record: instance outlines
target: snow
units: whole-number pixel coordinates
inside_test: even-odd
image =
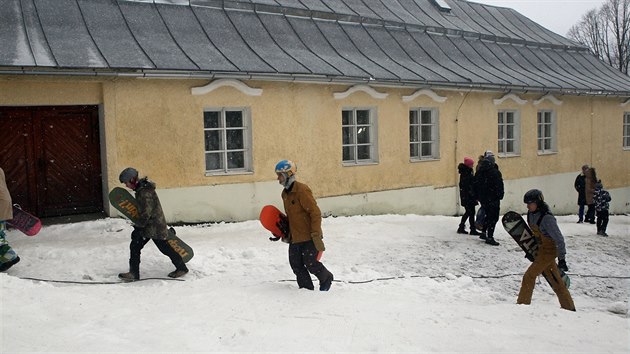
[[[175,227],[179,236],[196,250],[184,281],[154,280],[117,284],[117,274],[127,270],[130,223],[113,218],[44,227],[38,236],[30,237],[9,230],[7,238],[22,260],[0,276],[1,352],[363,352],[630,352],[629,290],[630,216],[612,216],[607,238],[595,235],[595,225],[575,223],[576,216],[558,216],[567,244],[567,259],[572,280],[571,290],[578,312],[561,310],[556,297],[544,280],[537,282],[531,306],[515,304],[522,274],[529,264],[522,252],[498,224],[496,238],[502,245],[492,248],[473,236],[455,234],[459,218],[446,216],[387,215],[324,218],[323,225],[327,250],[322,261],[336,276],[330,292],[298,290],[287,260],[287,244],[267,241],[269,234],[255,221]],[[174,268],[151,242],[143,249],[141,277],[163,277]],[[83,282],[79,284],[35,281],[26,277]],[[94,282],[110,282],[114,284],[90,284]]]

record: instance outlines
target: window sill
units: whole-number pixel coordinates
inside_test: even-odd
[[[521,157],[520,152],[519,154],[513,153],[511,154],[501,154],[497,155],[497,157],[502,158],[508,158]]]
[[[254,171],[227,171],[229,172],[222,171],[210,172],[206,171],[204,175],[205,175],[205,177],[228,176],[241,175],[253,175]]]
[[[378,162],[374,161],[369,161],[367,162],[342,162],[342,166],[345,167],[368,166],[371,165],[378,165]]]
[[[556,151],[537,151],[538,156],[554,155],[559,153]]]
[[[432,157],[433,158],[426,158],[422,159],[418,158],[412,158],[410,159],[410,163],[418,163],[425,162],[438,161],[441,159]]]

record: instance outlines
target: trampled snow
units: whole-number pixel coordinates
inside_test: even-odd
[[[322,260],[336,277],[330,292],[298,290],[287,259],[287,244],[267,241],[269,234],[255,221],[175,227],[179,236],[193,247],[196,255],[188,264],[191,272],[184,277],[185,281],[153,280],[118,284],[117,273],[127,271],[131,225],[124,220],[113,218],[44,227],[38,236],[27,237],[14,230],[8,232],[8,239],[22,261],[0,276],[1,352],[438,352],[630,352],[629,294],[630,216],[612,216],[607,238],[595,235],[595,225],[575,223],[576,216],[557,217],[566,240],[571,289],[578,312],[562,310],[553,292],[543,279],[537,282],[531,306],[515,304],[521,278],[530,261],[498,224],[496,236],[501,246],[488,246],[474,236],[455,234],[460,218],[444,216],[385,215],[379,216],[329,217],[323,220],[324,239],[327,249]],[[150,241],[142,252],[141,277],[163,277],[174,268]],[[73,281],[78,283],[41,282],[23,278]]]

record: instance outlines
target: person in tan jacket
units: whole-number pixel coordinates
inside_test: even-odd
[[[11,248],[6,239],[4,230],[6,229],[6,221],[13,219],[12,200],[6,184],[4,171],[0,167],[0,271],[5,271],[15,264],[19,262],[20,260],[15,251]]]
[[[333,275],[319,260],[323,251],[325,251],[321,226],[321,212],[310,188],[306,184],[295,181],[296,166],[292,161],[282,160],[276,165],[275,170],[279,182],[284,188],[281,195],[289,224],[290,243],[289,248],[289,263],[297,279],[298,287],[314,290],[314,286],[309,272],[317,277],[320,285],[319,290],[326,291],[330,289],[333,279]]]

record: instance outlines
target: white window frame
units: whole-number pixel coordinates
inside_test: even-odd
[[[439,112],[437,108],[418,107],[410,108],[409,115],[409,145],[410,161],[417,161],[438,160],[440,156],[439,123]],[[422,113],[430,113],[430,123],[422,123]],[[430,154],[423,154],[423,145],[425,145],[429,143],[430,149]],[[426,137],[423,133],[423,127],[429,127],[430,131],[430,137]],[[416,117],[416,121],[412,122],[412,116],[415,112]]]
[[[557,118],[555,110],[539,110],[537,113],[537,149],[539,154],[546,154],[557,153]],[[548,148],[545,147],[545,143],[549,144]],[[548,121],[543,121],[543,119],[548,119]]]
[[[203,164],[206,176],[210,176],[236,174],[248,174],[253,172],[252,167],[252,140],[251,113],[249,107],[218,107],[214,108],[205,108],[202,121],[204,146]],[[229,130],[242,130],[243,147],[236,149],[228,149],[227,142]],[[226,127],[226,112],[241,112],[242,116],[242,127]],[[219,148],[215,150],[206,150],[207,146],[207,137],[205,133],[209,131],[218,131],[220,135]],[[243,152],[243,167],[234,168],[230,168],[227,163],[229,154],[236,152]],[[219,113],[219,126],[210,128],[205,127],[205,116],[207,112],[214,112]],[[208,169],[206,158],[208,154],[221,154],[221,167],[217,169]]]
[[[502,157],[519,156],[520,154],[520,110],[507,109],[505,110],[499,110],[497,115],[498,133],[498,143],[497,147],[498,155]],[[506,132],[512,127],[512,138],[506,136]],[[510,123],[506,121],[510,114],[513,118],[513,122]],[[509,142],[512,142],[512,149],[508,151]],[[503,123],[501,121],[503,117]]]
[[[377,114],[376,108],[372,107],[343,107],[341,112],[342,138],[342,160],[343,166],[354,166],[359,165],[374,164],[378,163],[378,148],[377,139],[378,135]],[[357,111],[367,111],[369,115],[369,122],[366,124],[357,124]],[[362,128],[369,128],[369,142],[358,142],[359,135]],[[369,158],[359,159],[359,149],[365,149],[367,146],[369,153]],[[353,158],[349,159],[345,159],[344,152],[347,148],[352,150]],[[350,112],[350,121],[345,125],[343,119],[345,112]],[[350,141],[344,141],[345,137],[344,131],[349,130]]]
[[[623,125],[623,133],[622,131],[623,140],[622,145],[624,150],[630,150],[630,112],[624,112]]]

